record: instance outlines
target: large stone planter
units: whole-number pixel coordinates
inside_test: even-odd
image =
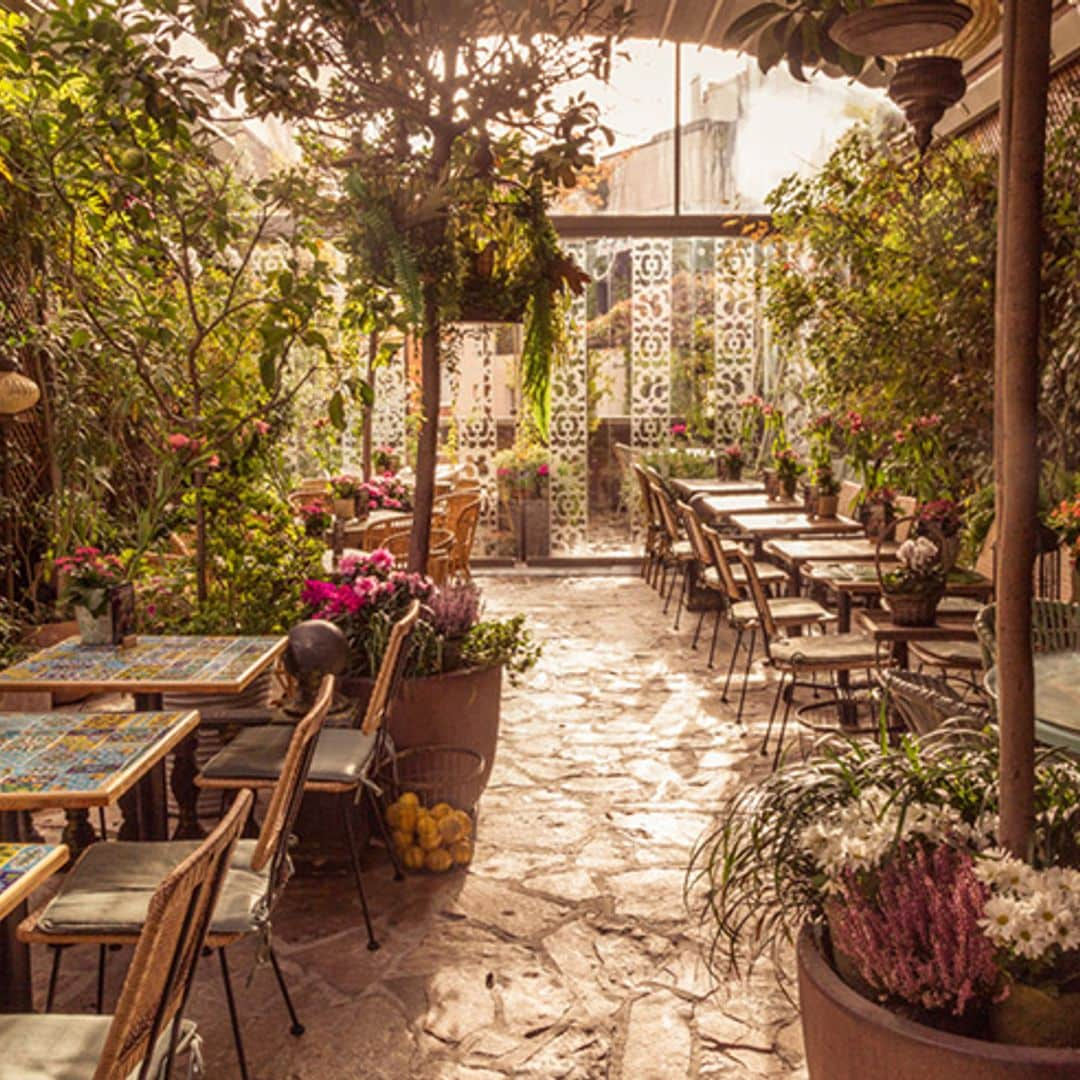
[[[510,515],[517,546],[517,558],[524,561],[533,558],[546,558],[550,556],[550,500],[547,496],[538,498],[512,498],[509,505]]]
[[[1046,1049],[1000,1044],[947,1033],[903,1018],[856,993],[839,976],[825,958],[813,932],[807,926],[800,935],[797,946],[800,1005],[806,1057],[811,1080],[958,1080],[1076,1080],[1080,1075],[1080,1049]]]

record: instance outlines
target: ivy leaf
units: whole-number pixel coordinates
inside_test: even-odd
[[[781,4],[773,2],[768,2],[757,5],[741,15],[730,24],[724,35],[724,41],[737,45],[742,45],[767,23],[784,13],[787,9]]]
[[[767,26],[758,39],[758,64],[762,73],[766,73],[778,64],[784,57],[786,50],[786,37],[791,15]]]
[[[274,389],[277,379],[277,370],[273,353],[263,353],[260,359],[260,378],[262,383],[266,390],[271,391]]]
[[[330,420],[334,427],[340,431],[344,430],[346,425],[345,421],[344,402],[340,389],[331,396],[328,405],[328,415]]]
[[[374,405],[375,399],[374,387],[366,380],[361,380],[356,387],[356,395],[365,407],[370,407]]]

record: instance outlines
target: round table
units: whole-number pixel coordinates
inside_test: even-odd
[[[1034,658],[1035,688],[1036,739],[1045,744],[1064,748],[1074,754],[1080,755],[1080,651],[1037,654]],[[991,668],[986,677],[986,689],[997,700],[997,683],[996,668]]]

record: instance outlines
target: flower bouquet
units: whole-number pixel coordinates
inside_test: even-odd
[[[920,509],[913,531],[918,536],[936,535],[939,539],[939,547],[942,563],[946,574],[954,568],[959,553],[963,518],[958,504],[950,499],[941,499],[924,504]]]
[[[384,473],[381,477],[362,482],[359,486],[357,494],[357,515],[363,517],[375,510],[409,511],[411,507],[411,491],[398,477],[391,473]]]
[[[934,625],[937,607],[944,593],[947,574],[942,564],[939,545],[927,536],[917,536],[904,541],[897,550],[896,559],[900,566],[895,570],[882,573],[880,561],[880,544],[878,554],[878,572],[882,593],[897,626],[917,627]]]
[[[323,537],[333,524],[333,515],[322,505],[316,502],[300,505],[298,512],[304,528],[305,534],[310,537],[317,538]]]
[[[1061,541],[1069,547],[1073,573],[1073,601],[1080,601],[1080,494],[1063,501],[1047,516],[1046,523],[1060,537]]]
[[[126,577],[121,561],[115,556],[103,554],[99,548],[87,546],[76,548],[73,555],[55,559],[55,566],[61,578],[61,592],[63,599],[73,607],[83,644],[90,645],[112,644],[113,640],[113,624],[111,607],[113,590],[124,584]]]
[[[725,478],[736,482],[741,479],[745,463],[745,459],[743,449],[740,443],[734,442],[724,448],[721,457],[721,461]]]
[[[788,446],[782,446],[774,451],[773,458],[773,466],[775,470],[779,486],[780,493],[789,499],[793,498],[796,492],[798,477],[804,472],[804,467],[800,462],[796,451]]]
[[[869,490],[865,489],[858,504],[858,519],[865,529],[868,539],[877,540],[885,533],[895,516],[895,492],[886,486]]]

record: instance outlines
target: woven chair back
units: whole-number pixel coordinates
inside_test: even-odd
[[[737,555],[745,571],[748,592],[757,612],[764,635],[767,652],[770,641],[777,636],[777,628],[753,559],[739,548]]]
[[[1032,648],[1035,653],[1080,651],[1080,603],[1034,598],[1032,602]],[[983,651],[984,665],[988,668],[996,664],[996,603],[991,603],[981,609],[975,618],[975,630]]]
[[[650,488],[654,502],[658,511],[662,529],[670,544],[674,545],[680,538],[680,532],[677,520],[671,506],[670,498],[659,481],[650,481]]]
[[[686,533],[697,561],[704,567],[712,564],[711,552],[703,534],[700,520],[691,506],[682,500],[676,503]]]
[[[279,776],[272,790],[269,803],[256,843],[252,859],[252,870],[259,871],[273,861],[270,877],[272,891],[281,885],[286,863],[288,839],[299,808],[316,743],[333,698],[336,677],[328,675],[323,678],[316,699],[307,713],[295,726]]]
[[[862,484],[846,480],[841,482],[838,494],[837,512],[840,516],[849,517],[862,490]]]
[[[252,808],[253,793],[242,789],[213,832],[160,882],[152,897],[92,1080],[126,1080],[137,1073],[139,1080],[148,1080],[151,1062],[160,1038],[173,1026],[169,1055],[171,1059],[198,957],[202,949],[233,846]]]
[[[702,532],[709,547],[711,565],[716,569],[729,599],[733,603],[741,601],[743,597],[743,593],[736,582],[720,535],[713,527],[702,525]]]
[[[478,526],[481,507],[480,498],[470,496],[470,500],[462,505],[458,513],[453,527],[454,541],[450,562],[450,575],[455,576],[471,577],[470,562]]]
[[[378,546],[388,551],[393,557],[397,568],[402,569],[407,565],[411,538],[411,529],[399,529],[386,535]]]
[[[398,691],[408,656],[408,644],[420,615],[421,606],[419,600],[414,600],[403,616],[396,622],[391,630],[387,646],[380,663],[373,690],[365,711],[361,728],[367,734],[374,734],[382,728],[391,705]]]

